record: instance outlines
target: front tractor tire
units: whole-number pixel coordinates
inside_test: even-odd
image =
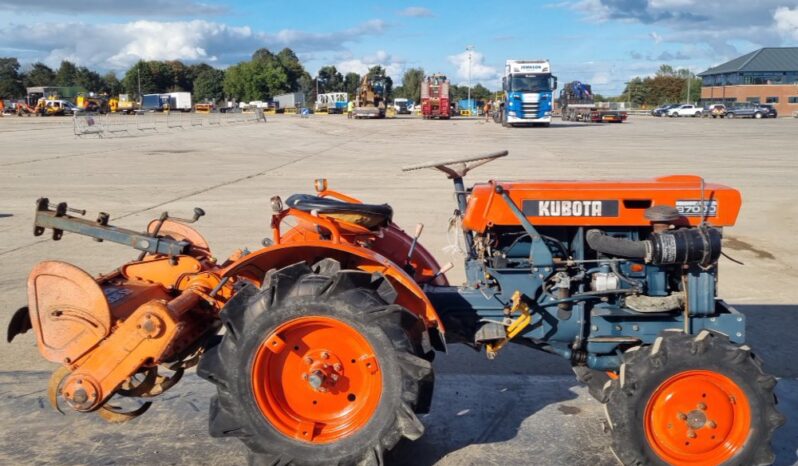
[[[732,345],[726,336],[704,330],[697,335],[669,332],[663,333],[653,345],[634,348],[626,352],[617,378],[607,382],[604,390],[606,412],[613,439],[612,450],[624,465],[766,465],[775,461],[770,442],[774,431],[784,423],[784,417],[777,411],[774,390],[776,378],[763,372],[760,360],[745,346]]]
[[[218,345],[208,351],[200,363],[199,375],[217,385],[217,394],[210,403],[210,433],[217,437],[236,436],[249,447],[251,464],[342,465],[382,465],[383,454],[404,437],[415,441],[425,429],[415,414],[428,412],[433,386],[432,351],[424,322],[401,306],[391,304],[397,296],[395,290],[383,276],[355,270],[341,270],[337,261],[326,259],[311,267],[303,262],[267,273],[262,290],[249,285],[238,292],[220,314],[227,331]]]

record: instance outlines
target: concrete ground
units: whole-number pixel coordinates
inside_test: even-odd
[[[765,361],[767,370],[784,379],[778,387],[788,419],[798,419],[798,404],[794,398],[798,369],[791,350],[798,327],[797,242],[791,239],[798,225],[798,160],[794,143],[798,120],[717,120],[633,118],[621,125],[591,125],[555,122],[551,128],[506,128],[476,120],[426,121],[415,119],[356,121],[337,116],[300,117],[276,116],[265,123],[189,129],[103,139],[73,137],[69,118],[1,118],[0,123],[0,260],[0,323],[6,323],[15,309],[25,303],[25,279],[33,264],[44,259],[66,260],[93,273],[105,272],[136,256],[132,250],[67,234],[59,243],[30,234],[35,199],[44,196],[87,210],[110,212],[115,225],[139,230],[162,211],[188,216],[195,205],[208,212],[198,225],[219,257],[242,247],[256,248],[269,233],[270,196],[313,191],[313,178],[327,177],[331,187],[370,202],[390,202],[397,222],[410,230],[417,221],[426,224],[421,241],[443,262],[451,260],[458,266],[447,275],[454,284],[464,279],[460,257],[448,257],[446,227],[454,206],[451,182],[434,170],[402,173],[401,166],[509,149],[510,156],[478,169],[467,180],[534,179],[642,178],[689,172],[741,189],[744,202],[737,225],[726,231],[726,251],[745,266],[721,259],[720,295],[748,315],[750,344]],[[523,457],[536,464],[611,464],[597,406],[571,379],[569,366],[555,357],[512,346],[493,361],[457,345],[435,362],[439,380],[433,413],[424,419],[429,434],[418,442],[401,446],[392,458],[399,463],[412,460],[427,464],[508,463]],[[209,387],[190,377],[151,412],[125,427],[106,427],[93,418],[62,417],[40,407],[50,364],[40,359],[30,333],[0,351],[0,435],[5,439],[0,454],[1,463],[128,464],[143,462],[140,453],[153,463],[241,463],[239,444],[209,439],[204,434]],[[777,440],[778,464],[796,463],[796,431],[787,424]],[[510,405],[506,392],[519,404]],[[506,386],[510,390],[490,395]]]

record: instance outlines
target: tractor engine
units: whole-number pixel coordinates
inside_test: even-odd
[[[442,292],[434,304],[448,317],[446,326],[476,345],[485,345],[490,358],[510,339],[569,358],[576,365],[584,365],[599,370],[617,370],[622,350],[653,341],[662,330],[679,330],[691,333],[706,329],[726,334],[734,342],[744,341],[744,317],[716,297],[717,262],[721,254],[722,226],[734,225],[741,200],[738,191],[721,185],[704,185],[701,177],[673,176],[638,182],[493,182],[475,185],[469,193],[461,220],[471,256],[466,261],[467,286],[453,299]],[[474,312],[455,312],[463,298]]]

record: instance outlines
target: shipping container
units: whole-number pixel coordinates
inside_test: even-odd
[[[168,94],[170,101],[170,109],[177,111],[185,111],[183,112],[191,111],[192,107],[192,97],[190,92],[173,92]]]
[[[300,92],[294,92],[296,93],[291,93],[274,96],[273,101],[277,103],[279,109],[292,109],[301,108],[305,106],[305,101],[304,94]]]

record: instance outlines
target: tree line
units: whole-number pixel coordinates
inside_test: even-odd
[[[0,98],[18,98],[26,95],[26,88],[35,86],[82,87],[88,91],[111,96],[126,93],[135,98],[144,94],[186,91],[192,92],[194,100],[218,102],[227,99],[239,101],[267,100],[278,94],[293,92],[303,92],[308,102],[316,101],[316,93],[345,92],[351,97],[355,96],[361,81],[361,75],[354,72],[343,74],[333,66],[323,66],[314,78],[307,72],[295,53],[288,47],[275,54],[264,47],[255,51],[250,59],[221,70],[206,64],[185,64],[178,60],[165,61],[140,60],[123,73],[120,80],[113,71],[103,74],[65,60],[55,70],[38,61],[23,68],[17,59],[12,57],[0,58]],[[394,87],[393,81],[383,66],[375,65],[367,70],[368,77],[382,77],[385,81],[388,98],[403,97],[419,103],[421,84],[426,72],[421,68],[410,68],[404,72],[401,86]],[[471,97],[476,100],[493,99],[493,93],[479,83],[471,88]],[[451,84],[450,88],[451,100],[467,99],[468,87]]]
[[[317,88],[319,92],[345,91],[354,96],[362,76],[356,73],[348,73],[344,77],[332,66],[323,67],[316,79],[307,72],[297,56],[289,47],[275,54],[264,47],[253,52],[250,60],[244,61],[224,69],[218,69],[204,63],[189,65],[179,61],[140,60],[124,72],[120,80],[113,71],[103,74],[64,60],[56,70],[40,62],[22,68],[17,58],[12,57],[0,58],[0,98],[19,98],[25,96],[27,86],[81,87],[91,92],[113,96],[123,92],[135,97],[146,94],[184,91],[192,92],[195,101],[206,101],[219,102],[227,99],[239,101],[268,100],[276,95],[289,92],[303,92],[307,100],[315,101]],[[369,70],[370,75],[385,75],[385,70],[378,65]]]
[[[666,103],[697,102],[700,98],[702,80],[686,69],[675,69],[669,65],[661,65],[654,76],[644,77],[636,77],[629,81],[621,95],[609,100],[629,102],[638,107],[655,107]]]

